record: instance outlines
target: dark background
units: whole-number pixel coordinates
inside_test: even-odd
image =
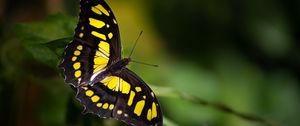
[[[144,79],[154,89],[161,103],[167,125],[224,126],[262,126],[264,121],[251,121],[221,110],[217,109],[210,104],[206,106],[196,104],[185,98],[174,98],[172,90],[203,99],[213,103],[222,103],[239,112],[244,112],[277,125],[288,126],[300,126],[299,116],[300,110],[299,90],[300,72],[299,42],[300,38],[300,0],[253,0],[249,1],[233,0],[131,0],[106,0],[114,12],[119,23],[124,57],[128,56],[134,41],[142,29],[144,32],[134,53],[133,59],[141,61],[161,65],[155,68],[132,63],[129,67]],[[37,43],[42,44],[51,41],[72,36],[74,27],[76,26],[79,4],[79,0],[0,0],[0,50],[1,54],[0,65],[0,125],[41,126],[59,126],[68,125],[72,126],[123,125],[113,120],[98,118],[90,114],[86,115],[81,114],[82,108],[74,97],[75,93],[69,85],[64,84],[61,72],[57,67],[65,44],[63,40],[41,47]]]

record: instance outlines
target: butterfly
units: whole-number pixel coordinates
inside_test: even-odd
[[[65,48],[62,62],[59,66],[64,70],[65,82],[76,88],[77,90],[76,98],[84,108],[84,113],[91,113],[103,118],[113,118],[124,122],[130,125],[143,126],[161,126],[163,122],[162,113],[157,99],[155,95],[148,85],[139,77],[125,66],[132,60],[129,58],[121,58],[121,52],[120,37],[118,24],[112,11],[104,0],[80,0],[80,8],[79,21],[75,30],[75,34],[73,39]]]

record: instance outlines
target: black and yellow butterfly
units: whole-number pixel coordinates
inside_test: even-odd
[[[92,113],[104,118],[114,118],[122,121],[128,124],[139,126],[153,125],[157,126],[161,126],[163,121],[159,104],[153,92],[142,79],[130,70],[125,67],[130,62],[130,58],[121,59],[121,54],[120,37],[117,22],[111,10],[104,0],[80,0],[80,10],[79,22],[75,30],[74,39],[66,46],[64,54],[64,58],[60,66],[64,70],[65,82],[70,84],[77,89],[77,93],[76,97],[85,108],[84,112]]]

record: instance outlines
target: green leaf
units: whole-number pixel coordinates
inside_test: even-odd
[[[53,15],[49,16],[42,20],[37,22],[28,23],[18,24],[14,27],[14,30],[17,35],[17,37],[23,39],[24,44],[25,43],[44,43],[55,40],[59,38],[65,38],[71,36],[73,36],[74,30],[76,26],[76,22],[75,18],[67,16],[60,14],[55,14],[57,15]]]
[[[64,47],[71,41],[74,31],[76,25],[76,21],[74,17],[71,17],[60,14],[55,14],[57,15],[52,15],[38,22],[37,22],[18,24],[14,27],[14,31],[17,36],[18,39],[20,39],[25,48],[33,57],[35,59],[40,62],[48,65],[52,67],[56,67],[61,57]]]

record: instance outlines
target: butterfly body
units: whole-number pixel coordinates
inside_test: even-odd
[[[161,126],[163,121],[161,109],[157,99],[150,87],[137,75],[126,67],[130,63],[130,58],[121,58],[121,48],[118,24],[110,7],[106,4],[104,0],[80,0],[80,8],[79,21],[75,30],[74,39],[67,45],[65,49],[62,63],[60,65],[64,72],[65,78],[65,82],[76,88],[77,90],[76,98],[84,108],[84,112],[94,114],[102,118],[113,118],[124,122],[127,124],[138,126]]]
[[[120,74],[120,71],[121,73],[123,69],[126,68],[126,67],[129,63],[131,60],[130,58],[125,58],[123,59],[118,61],[114,63],[113,63],[105,69],[106,70],[102,72],[97,75],[98,74],[93,75],[88,84],[91,85],[92,85],[104,79],[105,79],[105,77],[112,75],[116,75]],[[92,77],[95,76],[95,78]]]

